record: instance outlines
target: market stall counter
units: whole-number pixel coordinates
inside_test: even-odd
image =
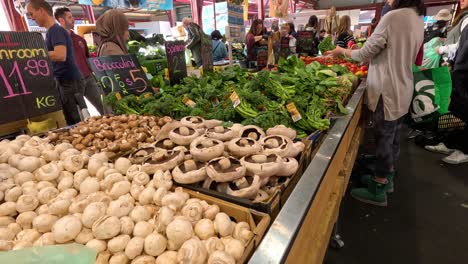
[[[333,228],[338,218],[340,205],[345,192],[363,133],[360,123],[363,97],[367,82],[363,81],[352,96],[347,106],[348,115],[338,118],[327,134],[323,142],[295,188],[284,205],[249,262],[253,264],[276,263],[322,263],[327,249]]]

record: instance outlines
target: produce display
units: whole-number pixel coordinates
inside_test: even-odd
[[[349,95],[356,77],[344,67],[338,66],[331,69],[317,62],[306,66],[304,62],[293,56],[285,60],[280,60],[277,71],[263,71],[256,73],[250,73],[238,67],[232,67],[223,71],[204,74],[201,78],[193,77],[185,78],[181,84],[173,86],[161,86],[161,92],[152,96],[143,95],[139,97],[131,95],[118,100],[113,93],[106,97],[106,102],[111,105],[117,114],[124,114],[131,113],[143,115],[168,116],[178,119],[188,116],[200,116],[206,119],[215,119],[230,122],[241,123],[245,125],[256,125],[266,130],[277,125],[281,125],[294,128],[298,133],[298,137],[303,137],[313,131],[329,129],[330,120],[325,116],[330,113],[346,113],[342,103]]]
[[[339,65],[340,66],[345,67],[352,73],[358,77],[363,77],[367,76],[368,70],[368,66],[366,65],[361,65],[361,66],[356,62],[349,59],[345,59],[344,57],[338,58],[321,56],[315,57],[308,56],[306,57],[301,57],[301,60],[307,65],[311,63],[316,61],[322,65],[329,67],[329,68],[336,67],[335,65]]]
[[[153,143],[160,130],[164,125],[173,121],[170,117],[166,117],[160,118],[152,116],[122,115],[118,116],[112,116],[92,117],[85,121],[79,123],[74,127],[68,130],[64,130],[56,132],[49,133],[48,137],[51,143],[55,144],[66,143],[70,143],[78,150],[88,150],[93,153],[98,152],[107,152],[116,157],[120,156],[136,148],[142,143]]]
[[[331,36],[327,36],[319,43],[318,48],[321,53],[321,54],[325,54],[325,52],[330,51],[335,49],[336,47],[333,43]]]
[[[191,184],[202,183],[203,188],[210,189],[236,197],[250,199],[256,202],[267,201],[271,194],[283,184],[287,184],[288,177],[295,175],[300,163],[295,159],[305,148],[304,143],[292,141],[296,138],[296,131],[281,125],[270,129],[265,132],[260,128],[252,125],[244,126],[240,124],[235,124],[229,128],[222,127],[220,122],[213,120],[206,121],[200,117],[185,117],[179,122],[175,122],[168,125],[171,129],[168,133],[168,137],[137,150],[130,155],[129,159],[132,163],[141,165],[141,171],[151,175],[158,171],[172,171],[172,177],[175,182],[182,184]]]
[[[81,152],[68,143],[62,143],[54,146],[47,140],[36,137],[20,136],[12,141],[5,140],[0,142],[0,239],[0,251],[16,250],[29,247],[69,243],[77,243],[82,244],[98,252],[96,263],[154,263],[158,264],[185,263],[201,264],[206,263],[237,263],[243,256],[246,244],[255,236],[247,222],[236,223],[216,205],[192,197],[181,188],[170,191],[172,187],[171,172],[156,170],[154,175],[147,174],[140,165],[133,165],[129,159],[119,158],[113,163],[109,161],[105,153],[90,155],[89,151]]]

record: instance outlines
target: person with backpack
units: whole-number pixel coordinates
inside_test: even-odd
[[[222,40],[222,36],[219,30],[216,30],[211,33],[212,42],[213,62],[222,61],[227,58],[228,54],[226,47]]]

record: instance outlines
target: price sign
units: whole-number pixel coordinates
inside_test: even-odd
[[[48,52],[43,38],[40,33],[26,32],[0,32],[0,124],[21,120],[61,110],[60,94],[56,87],[51,64],[48,58]]]
[[[171,85],[180,83],[183,78],[187,77],[187,69],[185,59],[185,45],[183,41],[166,41],[165,45],[167,60],[167,65],[169,73],[169,77]]]
[[[146,76],[146,74],[139,63],[135,55],[121,55],[102,57],[89,58],[88,61],[97,79],[102,86],[106,95],[113,92],[118,92],[124,96],[131,94],[139,95],[146,92],[153,92],[151,85]]]
[[[310,31],[298,31],[296,47],[297,53],[302,54],[300,53],[305,53],[310,54],[308,53],[314,52],[313,49],[314,44],[315,40],[315,36],[314,32]]]

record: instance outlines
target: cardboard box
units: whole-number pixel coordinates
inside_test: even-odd
[[[225,213],[235,220],[237,222],[247,222],[250,226],[251,230],[254,234],[253,238],[247,242],[244,253],[242,257],[237,263],[240,264],[246,263],[250,258],[255,250],[258,246],[263,238],[270,224],[270,218],[267,214],[258,212],[220,199],[187,189],[184,189],[185,192],[189,193],[192,198],[196,198],[204,200],[210,204],[215,204],[220,207],[220,211]]]

